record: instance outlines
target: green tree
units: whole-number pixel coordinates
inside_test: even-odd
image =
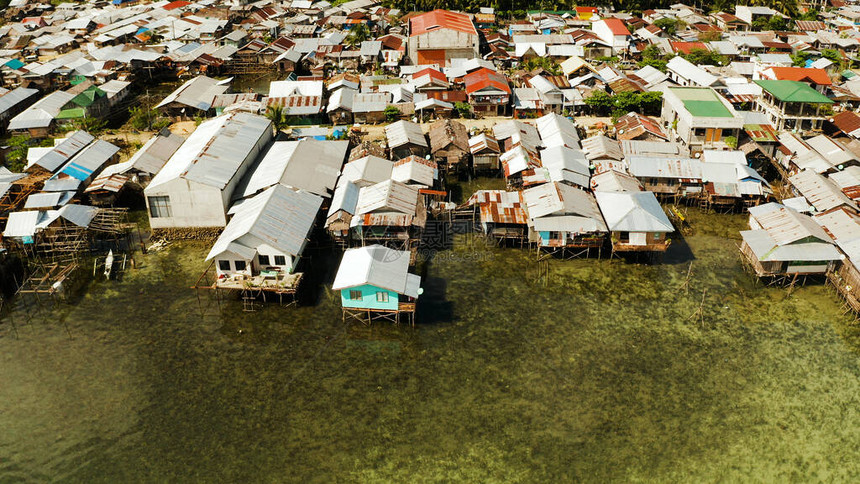
[[[639,93],[639,102],[641,111],[645,114],[654,115],[659,115],[662,105],[662,92],[658,91],[650,91],[650,92]]]
[[[715,52],[704,49],[695,48],[690,50],[690,53],[682,56],[695,65],[712,65],[716,66],[723,65],[727,65],[728,61],[726,57]]]
[[[842,56],[838,50],[834,49],[821,49],[821,56],[835,63],[840,63],[842,60]]]
[[[390,105],[384,109],[383,113],[385,117],[388,122],[392,122],[398,118],[401,114],[400,110],[396,106]]]
[[[667,66],[667,61],[660,59],[645,59],[637,63],[639,67],[651,66],[657,69],[662,72],[666,72]]]
[[[472,113],[471,105],[465,102],[457,102],[453,105],[455,110],[461,118],[470,118]]]
[[[668,34],[673,36],[682,26],[683,22],[674,18],[667,17],[656,20],[653,24],[658,27]]]
[[[357,24],[351,28],[348,36],[344,39],[344,43],[351,48],[354,48],[358,46],[363,42],[369,38],[370,33],[368,27],[364,24]]]
[[[620,112],[622,115],[632,111],[638,111],[641,103],[639,94],[634,91],[626,91],[618,93],[612,97],[614,112]]]
[[[107,123],[105,120],[85,116],[72,123],[75,129],[86,131],[93,135],[97,135],[105,130]]]
[[[546,57],[535,57],[525,61],[522,65],[522,68],[529,71],[533,71],[538,69],[542,69],[552,75],[561,75],[562,71],[558,64],[550,58]]]
[[[27,135],[18,135],[16,136],[12,136],[6,143],[10,148],[6,155],[6,164],[9,169],[14,172],[18,172],[23,171],[25,164],[26,158],[30,143],[30,137]]]
[[[600,90],[594,90],[590,96],[584,99],[585,104],[589,106],[597,115],[608,115],[614,106],[613,99],[607,92]]]
[[[274,131],[276,136],[286,125],[286,115],[284,111],[282,106],[277,105],[267,107],[266,116],[272,123]]]
[[[129,110],[130,114],[129,122],[132,127],[137,130],[152,130],[154,124],[159,116],[158,110],[150,109],[146,109],[140,106],[134,106]]]
[[[729,148],[736,149],[738,144],[738,140],[736,137],[732,136],[728,136],[723,139],[724,142]]]
[[[798,51],[797,54],[791,55],[792,65],[796,67],[805,67],[807,59],[812,55],[808,53],[803,51]]]
[[[642,50],[641,55],[643,60],[647,60],[658,59],[662,57],[662,51],[654,44],[650,44]]]

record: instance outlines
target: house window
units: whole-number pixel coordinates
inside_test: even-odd
[[[246,262],[242,260],[238,260],[234,261],[234,264],[236,271],[244,271],[246,268]]]
[[[268,255],[258,255],[258,261],[261,266],[266,266],[270,265],[270,260]]]
[[[171,217],[171,213],[170,200],[169,196],[152,196],[148,197],[151,217],[155,218],[164,217]]]
[[[349,294],[349,298],[352,300],[361,300],[363,299],[361,290],[350,290]]]
[[[389,298],[389,294],[386,292],[381,291],[376,293],[376,296],[377,302],[388,302]]]
[[[656,241],[661,239],[662,234],[660,233],[654,233],[653,235],[653,239]]]
[[[222,271],[230,271],[230,262],[227,260],[219,260],[218,263],[219,269]]]
[[[275,265],[281,266],[285,266],[286,264],[286,257],[283,255],[275,255],[274,257],[274,261]]]

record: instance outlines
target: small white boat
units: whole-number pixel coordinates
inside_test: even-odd
[[[105,267],[104,272],[105,278],[109,280],[112,269],[112,267],[114,260],[114,255],[111,249],[106,258],[105,263]]]

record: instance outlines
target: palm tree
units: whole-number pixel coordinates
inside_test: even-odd
[[[286,124],[286,117],[282,106],[276,105],[267,107],[266,117],[272,122],[275,133],[275,137]]]
[[[350,48],[354,48],[369,38],[369,31],[368,27],[364,24],[358,24],[350,29],[350,34],[344,39],[344,43],[350,47]]]

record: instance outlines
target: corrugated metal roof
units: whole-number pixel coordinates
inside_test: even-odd
[[[415,298],[418,298],[418,285],[415,280],[416,275],[411,278],[408,272],[410,257],[409,251],[398,251],[379,245],[349,249],[345,251],[332,286],[332,290],[341,290],[364,285],[371,285]]]
[[[44,128],[50,126],[52,122],[58,115],[61,109],[76,95],[62,91],[55,91],[44,97],[10,120],[7,130],[22,130],[34,128]]]
[[[392,180],[408,184],[415,184],[427,187],[433,186],[438,173],[438,168],[435,162],[418,157],[413,155],[402,159],[395,162],[391,174]]]
[[[421,147],[429,147],[420,126],[417,123],[401,120],[384,127],[389,148],[396,148],[408,144],[412,144]]]
[[[354,216],[356,210],[358,201],[359,191],[359,186],[342,178],[335,190],[327,215],[329,217],[341,210]]]
[[[187,81],[181,86],[170,94],[155,107],[159,108],[175,102],[180,104],[204,111],[210,109],[215,96],[224,93],[229,89],[229,85],[221,85],[218,80],[210,78],[206,76],[199,76]]]
[[[420,189],[390,180],[366,187],[360,189],[356,215],[366,214],[374,212],[394,212],[411,216],[415,216]]]
[[[822,156],[831,166],[836,166],[851,161],[856,161],[857,157],[843,145],[837,141],[824,135],[820,135],[804,140],[808,145]]]
[[[40,209],[55,208],[60,205],[60,200],[64,197],[64,192],[41,192],[29,195],[25,203],[24,209]]]
[[[245,185],[237,190],[237,198],[247,197],[277,183],[310,192],[325,198],[329,197],[337,182],[348,148],[349,141],[340,141],[305,139],[300,141],[280,141],[273,143],[251,173],[247,175]]]
[[[500,150],[499,145],[495,138],[484,133],[482,133],[469,139],[469,145],[470,151],[473,155],[478,154],[482,154],[483,151],[487,151],[491,153],[499,154]]]
[[[798,190],[817,211],[822,212],[827,211],[840,206],[844,206],[857,211],[857,204],[845,195],[836,184],[819,174],[809,170],[804,170],[794,175],[789,178],[790,183]]]
[[[585,176],[587,181],[590,174],[589,163],[584,152],[577,149],[573,149],[562,146],[553,146],[545,149],[540,152],[541,166],[551,170],[567,170]]]
[[[38,93],[38,89],[34,89],[19,87],[5,93],[0,96],[0,114],[5,113],[16,106],[20,103],[28,99]]]
[[[153,175],[158,173],[164,165],[179,148],[186,139],[181,136],[165,130],[149,139],[129,160],[130,164],[129,168]]]
[[[66,139],[57,145],[49,152],[37,160],[32,164],[38,166],[52,173],[54,172],[96,138],[84,131],[76,131],[68,135]]]
[[[599,191],[594,193],[598,204],[610,231],[617,232],[652,232],[665,233],[674,231],[674,227],[662,209],[654,194],[646,191],[638,192],[605,192]]]
[[[625,159],[619,142],[611,139],[602,134],[581,140],[582,149],[585,151],[589,160],[603,159],[606,158],[618,160]]]
[[[672,158],[633,156],[627,158],[628,169],[632,175],[638,178],[667,178],[691,180],[700,180],[702,177],[702,163],[698,160],[690,158]]]
[[[84,181],[88,179],[119,151],[120,148],[104,140],[97,139],[80,151],[67,162],[52,178],[57,178],[61,173],[80,181]]]
[[[517,146],[500,155],[500,158],[505,176],[508,177],[529,169],[540,166],[540,161],[537,155],[531,153],[521,146]]]
[[[188,180],[223,189],[236,174],[245,159],[255,148],[262,138],[272,136],[271,122],[264,117],[242,112],[232,112],[204,122],[192,133],[153,179],[147,189],[149,191],[162,184],[181,177]]]
[[[363,187],[379,183],[384,181],[390,179],[394,164],[392,161],[373,155],[368,155],[345,164],[343,168],[341,178],[348,181],[356,184],[360,187]]]
[[[659,157],[663,156],[676,157],[688,157],[688,151],[682,146],[675,142],[659,141],[635,140],[623,140],[619,142],[625,157],[634,155],[645,156],[655,156]]]
[[[624,173],[614,170],[609,170],[596,174],[592,176],[590,181],[591,187],[594,192],[602,191],[609,192],[642,191],[643,188],[641,184],[636,178]]]
[[[263,244],[295,257],[300,255],[323,201],[321,197],[303,191],[299,191],[280,185],[275,185],[241,204],[209,252],[208,260],[227,250],[230,244],[236,244],[254,251]]]
[[[775,240],[770,232],[762,230],[741,231],[741,236],[760,261],[829,261],[838,260],[842,257],[831,243],[814,242],[782,245]]]
[[[537,119],[536,124],[537,130],[541,138],[544,142],[544,146],[551,146],[546,141],[551,138],[554,140],[561,140],[570,139],[577,143],[577,146],[568,146],[572,148],[578,147],[579,137],[576,127],[572,121],[565,117],[554,113],[550,113]]]
[[[13,238],[32,237],[35,233],[36,229],[36,225],[41,214],[37,211],[28,211],[26,212],[13,212],[9,214],[3,236],[9,238]]]
[[[527,225],[528,219],[521,197],[521,192],[510,192],[502,190],[479,190],[472,195],[468,202],[471,205],[478,204],[480,211],[482,223],[510,224]]]
[[[731,163],[745,165],[747,164],[746,156],[742,151],[736,150],[704,150],[701,157],[701,160],[706,163]]]
[[[810,217],[778,203],[772,202],[748,208],[752,220],[768,233],[778,245],[787,245],[809,237],[816,238],[822,241],[830,241],[829,237],[819,225]]]
[[[593,196],[583,190],[562,183],[552,182],[523,190],[522,195],[528,216],[532,221],[544,217],[567,216],[576,216],[572,218],[568,217],[565,222],[566,230],[576,233],[571,224],[587,228],[586,232],[603,231],[607,230],[596,201]],[[584,222],[581,218],[591,219],[591,222]]]

